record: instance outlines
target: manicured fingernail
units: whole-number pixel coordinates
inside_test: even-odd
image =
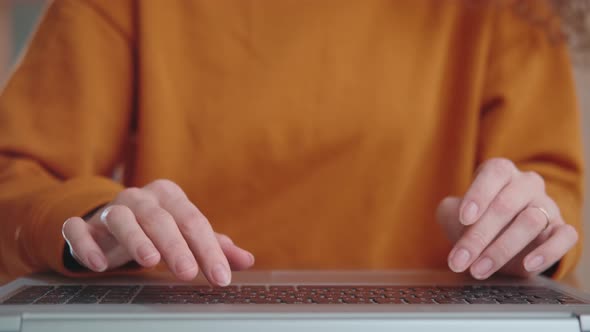
[[[112,207],[108,207],[106,208],[105,208],[101,214],[99,219],[100,219],[101,222],[106,222],[106,219]]]
[[[107,267],[107,263],[101,255],[95,252],[91,252],[88,257],[88,259],[90,266],[94,271],[101,272],[105,271]]]
[[[490,258],[486,257],[485,257],[475,264],[473,271],[475,277],[483,277],[487,275],[492,268],[493,266],[493,262]]]
[[[450,262],[451,260],[451,269],[455,272],[461,272],[465,270],[467,266],[467,264],[470,258],[470,253],[465,249],[461,248],[457,250],[456,250],[454,254],[452,256]]]
[[[67,237],[66,236],[64,231],[68,222],[72,219],[71,218],[67,218],[62,225],[62,229],[61,232],[62,236],[67,243],[71,246]]]
[[[536,256],[526,262],[525,265],[526,270],[530,272],[534,272],[536,271],[543,265],[544,261],[544,257],[539,255],[540,256]]]
[[[225,286],[229,285],[231,281],[229,272],[226,267],[222,264],[218,264],[213,268],[212,273],[213,278],[217,284],[221,286]]]
[[[176,273],[181,274],[192,270],[196,268],[196,265],[194,261],[187,256],[185,255],[179,258],[175,265],[175,267]]]
[[[158,251],[152,245],[148,244],[144,244],[138,248],[138,254],[140,258],[144,261],[148,261],[152,259],[158,255]]]
[[[478,212],[478,206],[473,202],[468,202],[463,209],[461,218],[461,222],[465,225],[469,225],[474,223]]]

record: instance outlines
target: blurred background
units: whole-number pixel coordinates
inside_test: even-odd
[[[37,21],[42,13],[47,0],[0,0],[0,81],[3,82],[8,74],[11,66],[15,61],[26,42]]]
[[[47,0],[0,0],[0,85],[4,82],[22,50],[42,13]],[[583,122],[585,143],[586,160],[590,161],[590,61],[584,61],[584,66],[580,60],[575,66],[575,72],[580,105],[584,121]],[[579,280],[585,289],[590,290],[590,176],[587,176],[586,183],[587,191],[585,209],[585,231],[587,235],[585,239],[585,251],[577,272]]]

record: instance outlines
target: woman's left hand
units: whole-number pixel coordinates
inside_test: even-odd
[[[475,179],[463,198],[447,197],[440,204],[437,211],[437,218],[455,244],[448,257],[449,267],[455,272],[462,272],[468,270],[476,279],[485,279],[498,271],[505,274],[527,277],[544,271],[561,259],[578,240],[578,233],[574,227],[565,223],[555,202],[546,194],[544,179],[535,172],[521,172],[511,161],[504,159],[490,159],[479,168]]]

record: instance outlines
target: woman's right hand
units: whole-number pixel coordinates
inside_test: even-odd
[[[254,263],[254,256],[247,251],[236,246],[229,237],[214,232],[208,220],[188,198],[179,186],[168,180],[157,180],[141,188],[129,188],[124,190],[110,203],[98,211],[87,221],[77,217],[70,218],[63,223],[63,236],[70,246],[72,255],[81,264],[94,271],[99,272],[119,267],[133,260],[145,267],[153,267],[163,258],[171,272],[181,280],[190,280],[195,278],[200,268],[211,284],[221,286],[227,286],[231,280],[231,270],[241,270],[251,267]]]

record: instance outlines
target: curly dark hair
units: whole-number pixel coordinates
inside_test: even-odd
[[[532,10],[534,3],[541,0],[517,0],[510,2],[514,10],[519,16],[537,26],[546,30],[549,36],[553,41],[560,42],[567,41],[571,48],[575,56],[586,61],[590,61],[590,0],[546,0],[552,10],[544,15]]]
[[[582,50],[590,50],[590,0],[549,0],[552,6],[561,18],[563,34],[567,37],[572,47],[581,49]]]

